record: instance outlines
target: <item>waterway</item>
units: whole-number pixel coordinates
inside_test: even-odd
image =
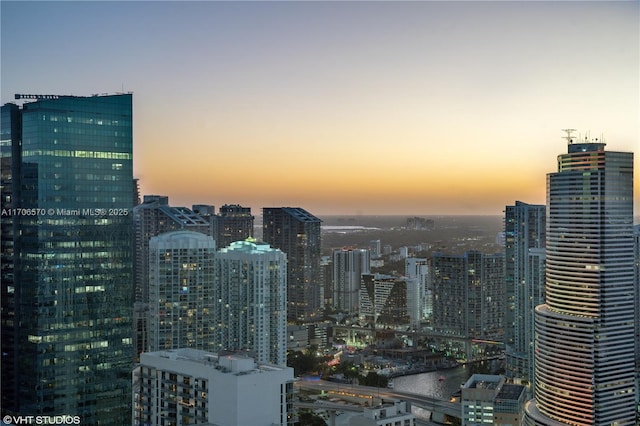
[[[462,384],[464,384],[471,375],[471,369],[467,366],[460,366],[455,368],[399,377],[393,378],[393,386],[394,390],[409,392],[422,395],[434,397],[444,400],[449,400],[452,394],[460,390]]]
[[[409,392],[422,395],[434,397],[444,400],[449,400],[453,394],[459,391],[461,387],[475,371],[475,369],[465,365],[454,368],[412,375],[397,377],[393,379],[393,386],[394,390]],[[427,410],[416,407],[412,407],[413,414],[420,419],[427,420],[431,418],[431,413]]]

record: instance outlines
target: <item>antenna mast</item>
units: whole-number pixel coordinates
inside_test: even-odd
[[[573,142],[573,138],[571,134],[571,133],[576,131],[576,129],[562,129],[562,131],[566,133],[566,136],[563,137],[563,139],[566,139],[568,144],[572,144]]]

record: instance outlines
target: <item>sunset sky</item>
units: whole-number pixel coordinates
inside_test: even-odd
[[[604,138],[609,150],[635,152],[635,213],[640,215],[640,2],[561,1],[557,2],[269,2],[1,2],[1,103],[12,102],[14,93],[91,95],[126,91],[134,92],[134,173],[140,180],[142,193],[168,195],[172,205],[211,204],[240,204],[251,207],[257,216],[264,206],[300,206],[317,215],[340,214],[481,214],[500,215],[505,206],[516,201],[545,204],[545,176],[556,169],[556,155],[567,152],[562,128],[577,128],[576,135]]]

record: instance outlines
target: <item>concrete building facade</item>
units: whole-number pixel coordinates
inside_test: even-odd
[[[333,305],[335,309],[346,312],[350,314],[354,314],[358,312],[359,302],[359,293],[362,274],[370,274],[370,251],[366,249],[344,248],[333,250]]]
[[[166,233],[151,238],[149,244],[149,351],[185,348],[192,348],[210,351],[214,348],[213,344],[214,276],[214,265],[215,243],[212,237],[196,232],[180,230]]]
[[[286,299],[287,283],[287,257],[281,250],[270,247],[268,244],[251,239],[231,243],[228,247],[223,248],[215,255],[215,286],[211,295],[216,304],[213,310],[212,324],[215,329],[214,337],[216,350],[248,351],[258,362],[267,362],[278,365],[286,365],[287,335],[286,323],[287,311]]]
[[[254,362],[252,358],[236,355],[220,355],[204,351],[183,348],[175,350],[145,353],[141,355],[140,365],[133,373],[133,424],[137,426],[176,426],[202,424],[213,424],[219,426],[236,426],[240,425],[263,426],[286,425],[293,424],[294,419],[292,415],[293,368]]]

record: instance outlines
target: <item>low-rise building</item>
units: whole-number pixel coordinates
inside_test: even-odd
[[[407,401],[395,400],[384,400],[382,404],[378,406],[365,408],[362,416],[355,416],[350,419],[350,426],[413,426],[417,425],[415,416],[411,412],[411,406]]]
[[[473,374],[461,389],[462,426],[483,426],[488,425],[511,426],[519,426],[526,397],[525,386],[512,384],[507,384],[504,376],[496,375]]]

